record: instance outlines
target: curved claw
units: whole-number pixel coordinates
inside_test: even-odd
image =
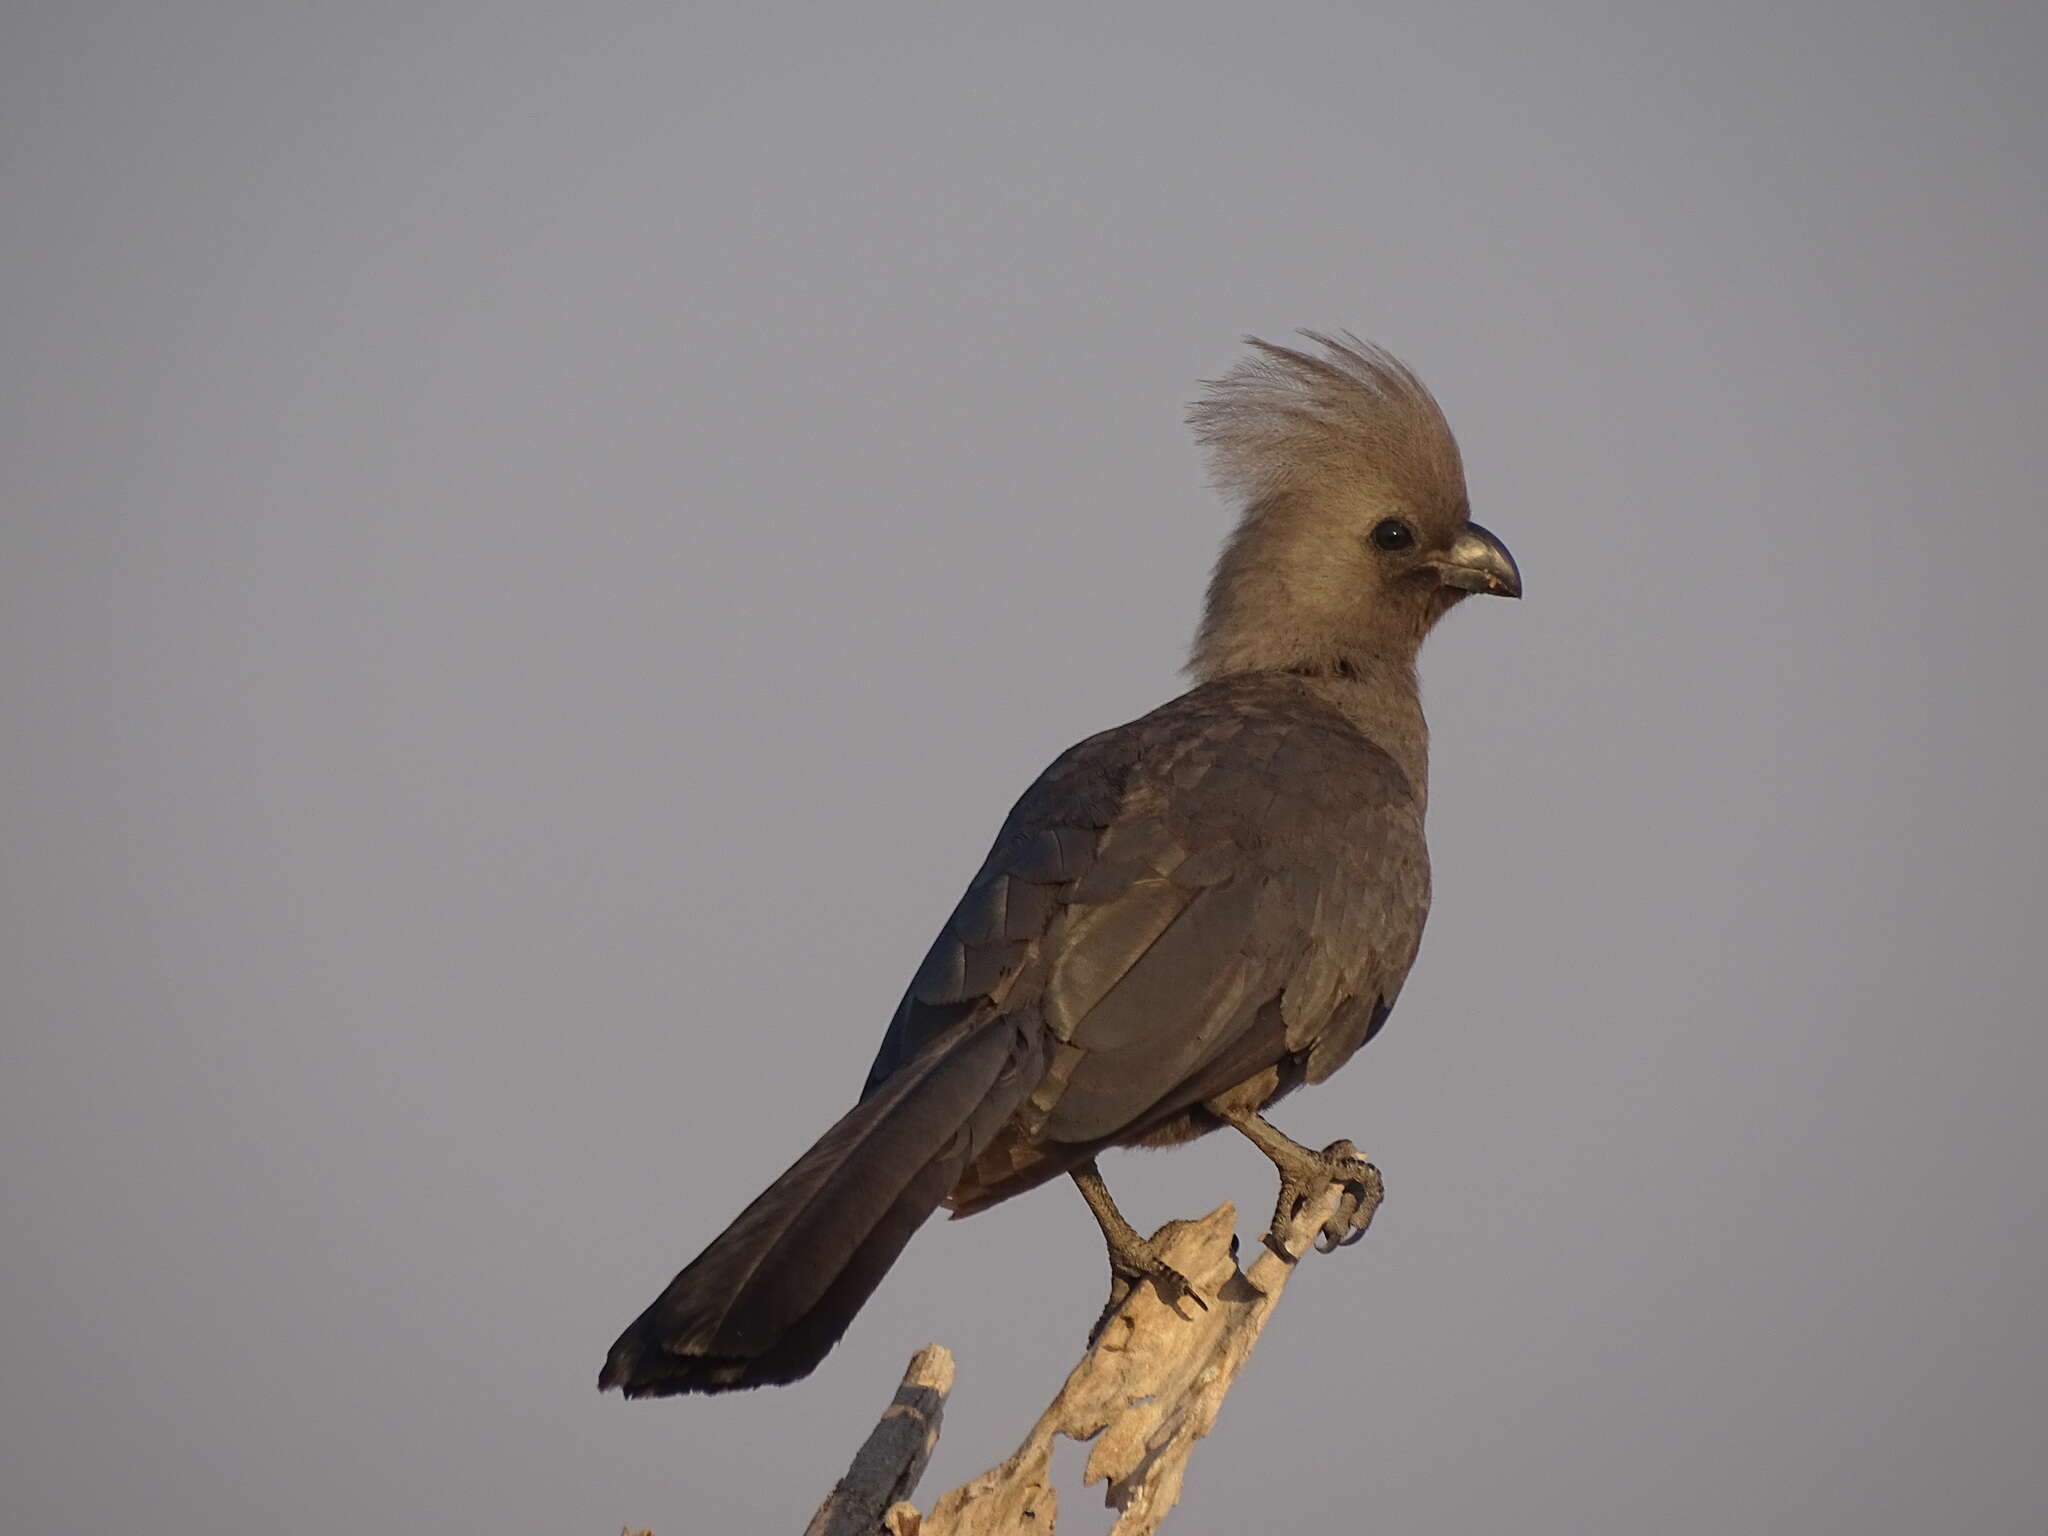
[[[1329,1253],[1355,1244],[1364,1236],[1366,1224],[1352,1224],[1337,1228],[1334,1223],[1323,1228],[1317,1239],[1316,1245],[1319,1252]]]
[[[1210,1310],[1208,1304],[1189,1279],[1172,1266],[1155,1256],[1126,1274],[1112,1273],[1113,1304],[1127,1298],[1129,1293],[1139,1281],[1149,1280],[1160,1298],[1170,1307],[1177,1307],[1181,1300],[1191,1301],[1202,1311]],[[1125,1286],[1122,1295],[1116,1294],[1119,1281]]]
[[[1342,1138],[1315,1152],[1283,1135],[1260,1115],[1215,1102],[1209,1108],[1240,1131],[1273,1161],[1281,1176],[1281,1184],[1264,1245],[1290,1265],[1297,1260],[1288,1237],[1304,1209],[1338,1185],[1338,1200],[1313,1239],[1317,1251],[1328,1252],[1356,1241],[1370,1224],[1384,1193],[1380,1172],[1361,1157],[1355,1144]]]
[[[1377,1168],[1361,1159],[1350,1142],[1338,1142],[1323,1150],[1314,1173],[1322,1180],[1342,1183],[1343,1192],[1337,1206],[1316,1235],[1313,1243],[1318,1252],[1328,1253],[1357,1242],[1369,1227],[1384,1194]],[[1295,1261],[1281,1236],[1316,1192],[1326,1185],[1285,1179],[1266,1246],[1291,1263]]]
[[[1088,1334],[1087,1343],[1092,1348],[1111,1319],[1117,1315],[1140,1283],[1149,1279],[1166,1305],[1177,1310],[1181,1299],[1191,1300],[1201,1311],[1209,1311],[1209,1304],[1187,1278],[1176,1269],[1157,1258],[1155,1253],[1150,1261],[1139,1259],[1127,1267],[1113,1259],[1109,1299]]]
[[[1326,1251],[1356,1243],[1369,1228],[1384,1195],[1383,1184],[1377,1167],[1355,1159],[1357,1176],[1347,1181],[1345,1191],[1337,1209],[1323,1228],[1323,1235],[1330,1241]]]
[[[1170,1304],[1176,1304],[1181,1299],[1191,1300],[1201,1311],[1209,1311],[1209,1305],[1199,1292],[1182,1276],[1176,1271],[1169,1271],[1179,1283],[1178,1293],[1167,1298]]]

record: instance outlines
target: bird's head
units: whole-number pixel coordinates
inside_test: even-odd
[[[1248,338],[1254,353],[1210,385],[1189,416],[1219,485],[1242,503],[1242,516],[1218,560],[1189,669],[1204,679],[1258,669],[1334,674],[1408,668],[1430,627],[1463,597],[1475,593],[1520,597],[1522,584],[1514,560],[1497,538],[1471,520],[1458,447],[1436,401],[1412,372],[1387,352],[1353,337],[1304,332],[1321,356]]]

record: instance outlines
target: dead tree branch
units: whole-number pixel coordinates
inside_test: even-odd
[[[1050,1472],[1055,1437],[1094,1442],[1084,1470],[1084,1484],[1106,1483],[1106,1504],[1121,1511],[1112,1536],[1149,1536],[1179,1498],[1193,1444],[1207,1433],[1293,1273],[1294,1263],[1265,1250],[1247,1272],[1236,1264],[1235,1208],[1227,1203],[1199,1221],[1169,1223],[1152,1238],[1164,1258],[1190,1280],[1208,1303],[1207,1311],[1185,1303],[1177,1310],[1143,1285],[1106,1324],[1015,1453],[985,1473],[940,1498],[927,1515],[908,1502],[887,1503],[908,1496],[931,1453],[954,1367],[950,1354],[935,1344],[918,1353],[878,1427],[810,1526],[807,1536],[981,1536],[1052,1536],[1058,1510]],[[1305,1253],[1341,1196],[1334,1185],[1299,1213],[1286,1235],[1289,1252]],[[1375,1172],[1360,1216],[1368,1221],[1382,1194]]]
[[[954,1380],[955,1366],[950,1351],[934,1343],[914,1355],[892,1400],[849,1468],[808,1524],[804,1536],[871,1536],[883,1528],[884,1513],[914,1489],[937,1443],[945,1400]]]

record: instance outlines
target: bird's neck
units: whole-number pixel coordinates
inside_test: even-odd
[[[1345,717],[1365,737],[1390,755],[1407,777],[1419,802],[1427,803],[1429,735],[1413,660],[1369,669],[1353,665],[1324,670],[1298,672],[1313,693]]]
[[[1346,659],[1280,666],[1228,669],[1204,667],[1199,653],[1189,671],[1206,683],[1233,676],[1259,673],[1288,675],[1305,684],[1313,695],[1340,714],[1359,733],[1388,754],[1407,777],[1419,802],[1426,803],[1429,733],[1420,698],[1419,682],[1413,656],[1374,662]]]

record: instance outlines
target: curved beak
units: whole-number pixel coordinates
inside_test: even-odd
[[[1443,558],[1432,563],[1442,584],[1468,592],[1517,598],[1522,596],[1521,577],[1512,555],[1495,535],[1477,523],[1468,523],[1453,542]]]

